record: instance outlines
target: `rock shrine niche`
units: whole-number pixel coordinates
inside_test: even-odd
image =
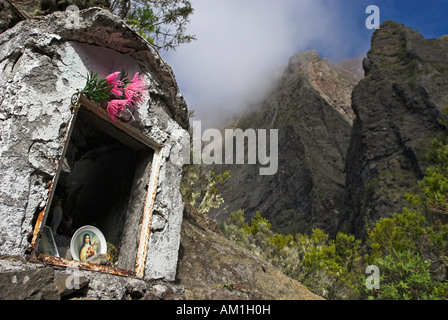
[[[56,184],[52,188],[48,203],[34,227],[40,231],[35,254],[38,259],[48,263],[66,266],[76,266],[80,268],[107,272],[120,275],[142,277],[144,268],[138,266],[144,265],[149,238],[149,226],[160,164],[153,160],[161,146],[140,133],[134,128],[122,121],[112,122],[105,110],[83,97],[80,107],[75,109],[68,133],[62,159],[58,165]],[[85,260],[76,253],[79,249],[74,245],[76,231],[86,227],[100,232],[90,230],[90,236],[104,236],[105,244],[96,237],[96,244],[102,246],[101,253],[97,246],[94,255]]]
[[[98,271],[150,280],[175,281],[184,206],[180,190],[183,160],[189,156],[188,109],[171,70],[149,43],[114,14],[99,8],[90,8],[79,12],[79,28],[75,29],[65,23],[70,14],[66,12],[58,12],[35,19],[29,19],[0,34],[0,68],[4,76],[0,78],[0,183],[0,256],[17,256],[28,264],[56,265],[55,269],[61,270],[67,267],[83,269],[85,274],[95,279]],[[102,78],[121,70],[129,72],[128,80],[138,72],[148,86],[148,96],[129,114],[121,115],[115,120],[107,111],[107,99],[88,100],[86,92],[79,96],[80,108],[72,108],[74,94],[85,88],[90,71]],[[104,261],[103,256],[93,262],[83,262],[73,259],[70,243],[74,233],[82,226],[96,227],[104,235],[104,242],[112,244],[109,253],[114,262]],[[58,218],[58,212],[62,213],[59,225],[52,224],[53,217]]]

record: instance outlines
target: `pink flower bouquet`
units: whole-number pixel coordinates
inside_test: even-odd
[[[125,79],[126,75],[123,71],[121,72],[114,72],[106,77],[106,82],[113,87],[110,92],[118,98],[110,101],[107,107],[107,111],[114,122],[122,110],[127,109],[131,107],[135,107],[145,99],[148,95],[147,87],[142,76],[137,72],[130,81]]]
[[[104,79],[98,79],[98,75],[93,71],[88,75],[86,85],[82,90],[78,90],[72,97],[72,105],[77,107],[79,95],[83,94],[88,98],[95,101],[100,104],[108,101],[106,109],[112,120],[116,123],[116,117],[120,115],[120,113],[126,110],[132,111],[136,109],[138,105],[143,102],[145,98],[149,96],[148,88],[142,75],[137,72],[131,80],[127,79],[127,75],[124,70],[111,73]]]

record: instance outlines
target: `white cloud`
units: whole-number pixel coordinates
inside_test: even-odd
[[[192,43],[183,45],[165,57],[168,63],[172,66],[181,90],[189,106],[195,109],[198,120],[202,120],[205,127],[218,125],[222,121],[238,113],[252,100],[262,95],[278,70],[287,63],[289,58],[297,51],[314,48],[326,55],[338,51],[340,58],[344,57],[344,51],[348,53],[351,48],[344,40],[347,31],[341,28],[339,1],[321,0],[193,0],[194,13],[187,31],[197,36],[198,40]]]

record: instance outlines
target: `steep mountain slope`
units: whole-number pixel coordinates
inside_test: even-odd
[[[182,289],[183,294],[182,299],[195,300],[230,300],[322,300],[322,298],[312,293],[302,284],[286,276],[270,264],[262,260],[247,250],[236,245],[222,235],[216,223],[205,215],[197,212],[191,205],[185,202],[184,217],[182,226],[181,243],[175,287]]]
[[[354,120],[355,115],[351,107],[351,95],[354,88],[359,81],[363,78],[363,74],[360,70],[362,67],[362,57],[345,59],[337,63],[332,62],[319,56],[315,50],[308,50],[310,51],[300,52],[294,55],[290,60],[289,65],[293,73],[300,74],[308,81],[312,88],[316,90],[328,103],[338,111],[350,122]]]
[[[218,165],[213,169],[220,172],[230,169],[231,175],[230,185],[223,195],[227,212],[221,209],[210,213],[212,217],[220,221],[224,220],[230,212],[240,209],[244,209],[248,218],[253,217],[257,211],[272,222],[272,229],[277,232],[291,233],[306,232],[318,226],[328,232],[334,230],[337,221],[338,209],[342,203],[345,179],[345,158],[350,137],[352,114],[350,106],[351,91],[359,80],[349,71],[327,60],[320,58],[315,51],[307,51],[293,55],[284,73],[265,100],[257,108],[241,117],[233,127],[243,129],[279,129],[278,143],[279,147],[278,162],[278,173],[270,176],[260,176],[258,165]]]
[[[347,157],[347,175],[344,205],[345,209],[339,225],[344,231],[363,236],[366,228],[372,227],[377,220],[399,210],[404,203],[403,194],[410,191],[424,172],[425,168],[421,158],[431,144],[432,138],[445,132],[445,128],[438,123],[442,109],[448,104],[448,41],[443,39],[425,39],[417,32],[398,23],[387,21],[373,34],[371,48],[364,62],[365,77],[354,90],[352,106],[356,115]]]

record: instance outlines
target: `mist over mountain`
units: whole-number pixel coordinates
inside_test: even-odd
[[[247,217],[253,217],[257,211],[271,221],[275,230],[286,233],[305,232],[318,227],[328,232],[335,230],[336,224],[334,217],[339,215],[339,208],[343,198],[345,179],[345,163],[354,113],[351,108],[351,92],[360,79],[356,66],[361,60],[349,61],[339,64],[323,59],[313,49],[295,54],[290,58],[289,63],[283,74],[275,84],[266,98],[250,112],[243,115],[231,126],[245,130],[251,128],[262,129],[278,129],[278,137],[279,153],[277,174],[268,176],[259,176],[257,165],[216,165],[214,169],[220,172],[231,170],[230,186],[223,193],[226,209],[211,211],[211,216],[220,221],[225,220],[230,212],[240,209],[244,209]]]

